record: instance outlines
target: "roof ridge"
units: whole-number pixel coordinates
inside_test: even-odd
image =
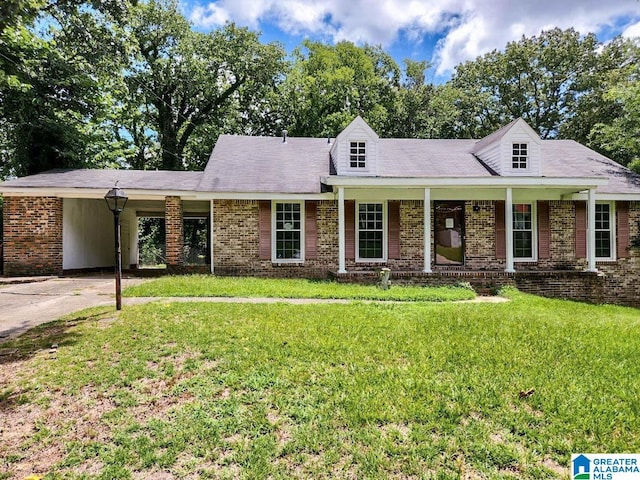
[[[476,154],[487,146],[501,139],[516,124],[523,117],[518,117],[510,122],[499,129],[477,141],[472,153]]]

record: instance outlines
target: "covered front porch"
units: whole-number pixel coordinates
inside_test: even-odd
[[[509,178],[497,177],[465,179],[464,186],[455,178],[416,179],[412,178],[351,178],[329,177],[322,180],[332,186],[338,206],[338,267],[335,273],[338,277],[349,278],[351,272],[374,271],[384,266],[396,272],[429,274],[433,273],[458,275],[462,272],[500,272],[510,274],[522,271],[577,271],[597,272],[596,257],[596,188],[607,181],[600,178]],[[367,248],[371,246],[371,223],[372,213],[382,220],[378,226],[383,233],[374,238],[380,245],[378,258],[367,258]],[[575,225],[576,208],[585,208],[585,226]],[[584,252],[577,252],[576,242],[584,244]],[[372,205],[382,205],[377,213]]]

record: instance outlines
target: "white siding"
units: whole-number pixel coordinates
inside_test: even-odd
[[[90,199],[64,199],[63,204],[63,269],[76,269],[114,266],[114,246],[113,217],[104,200]]]
[[[336,143],[331,151],[335,162],[338,175],[361,176],[376,176],[378,172],[378,137],[359,116],[335,139]],[[366,142],[366,168],[362,169],[351,168],[349,162],[351,142]]]
[[[501,175],[503,170],[502,165],[502,153],[499,142],[491,145],[487,148],[476,155],[480,159],[488,166],[497,173]]]
[[[501,142],[502,162],[502,170],[500,174],[506,176],[540,176],[541,169],[541,165],[539,138],[537,135],[533,135],[529,129],[517,124],[503,137]],[[527,169],[512,169],[512,153],[513,143],[526,143],[528,147],[529,164]]]

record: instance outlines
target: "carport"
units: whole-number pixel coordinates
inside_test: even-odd
[[[119,188],[125,190],[129,200],[120,217],[121,223],[122,264],[124,269],[135,269],[139,266],[138,235],[138,220],[142,217],[164,218],[166,230],[166,263],[168,271],[198,270],[210,271],[211,238],[210,203],[209,199],[199,199],[197,191],[202,172],[135,171],[118,170],[56,170],[5,182],[3,186],[4,207],[3,218],[5,276],[59,274],[113,268],[115,255],[113,217],[104,200],[104,194],[117,183]],[[193,255],[195,266],[185,262],[185,249],[185,218],[187,222],[197,221],[201,232],[206,231],[206,246]]]

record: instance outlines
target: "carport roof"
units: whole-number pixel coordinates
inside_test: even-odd
[[[106,170],[92,169],[56,169],[45,172],[2,182],[2,187],[51,188],[86,188],[107,190],[111,188],[118,182],[118,186],[123,189],[141,190],[196,191],[204,172],[120,170],[110,169]]]

